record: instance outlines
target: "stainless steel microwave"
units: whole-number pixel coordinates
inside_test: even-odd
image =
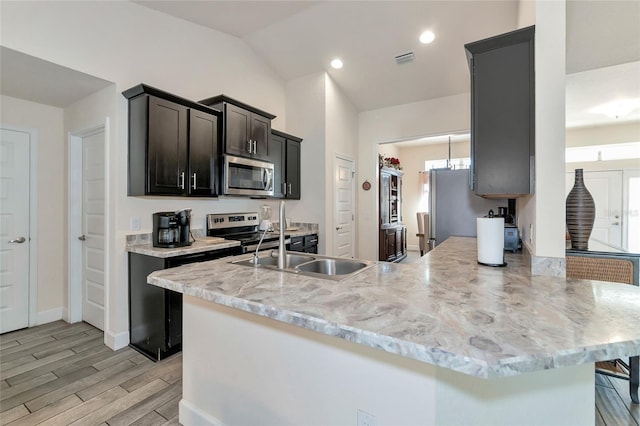
[[[274,196],[274,167],[273,163],[261,161],[240,157],[225,155],[223,161],[223,194],[228,195]]]

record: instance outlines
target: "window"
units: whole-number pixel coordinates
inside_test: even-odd
[[[633,142],[631,143],[626,143],[588,146],[580,147],[566,148],[565,158],[567,163],[598,161],[623,160],[628,159],[635,159],[640,158],[640,142]]]

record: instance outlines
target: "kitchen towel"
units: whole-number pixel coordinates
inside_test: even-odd
[[[482,217],[477,219],[477,245],[478,263],[489,266],[506,266],[504,259],[504,217]]]

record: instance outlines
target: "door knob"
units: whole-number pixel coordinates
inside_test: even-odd
[[[18,237],[18,238],[7,241],[10,243],[16,243],[20,244],[25,242],[27,240],[23,237]]]
[[[87,240],[86,239],[86,235],[82,234],[84,235],[79,236],[78,239],[78,240],[83,241]]]
[[[337,225],[336,230],[339,230],[343,228],[340,226],[338,226]]]

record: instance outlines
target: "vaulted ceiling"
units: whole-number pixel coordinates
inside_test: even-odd
[[[463,44],[518,28],[519,0],[427,1],[210,1],[168,0],[164,1],[135,1],[139,5],[241,38],[286,81],[317,72],[327,71],[359,110],[363,111],[469,92],[469,78]],[[616,96],[640,96],[640,78],[637,73],[640,57],[640,1],[601,1],[569,0],[567,6],[567,126],[603,124],[614,119],[592,114],[591,108]],[[61,66],[53,93],[42,86],[37,92],[31,82],[46,82],[54,64],[42,62],[42,67],[37,66],[37,60],[2,47],[1,93],[32,100],[23,95],[40,96],[51,93],[40,102],[61,106],[68,102],[68,95],[85,93],[91,85],[88,80],[70,70],[66,80]],[[436,39],[430,44],[421,44],[417,38],[424,29],[433,31]],[[415,61],[397,65],[393,57],[409,52],[414,52]],[[340,57],[344,63],[343,69],[334,70],[328,65],[333,57]],[[639,109],[626,119],[640,120]],[[97,79],[96,90],[108,83]]]

